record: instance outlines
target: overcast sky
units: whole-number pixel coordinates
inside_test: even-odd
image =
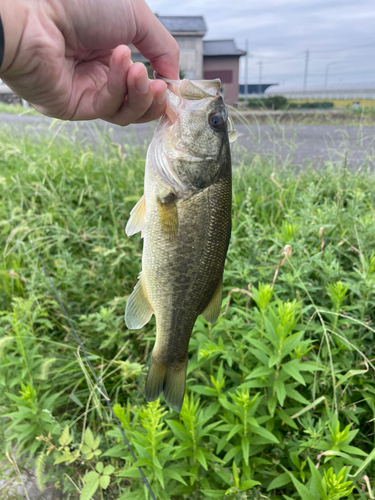
[[[259,83],[259,62],[262,61],[263,75],[261,80],[265,83],[277,83],[289,88],[302,88],[305,64],[306,50],[310,50],[309,65],[308,88],[323,87],[327,63],[334,63],[329,66],[328,87],[375,87],[375,0],[188,0],[184,3],[173,0],[147,0],[152,10],[160,15],[203,15],[209,31],[204,39],[235,38],[238,47],[244,49],[246,38],[249,44],[249,83]],[[241,83],[245,79],[244,58],[241,58]]]

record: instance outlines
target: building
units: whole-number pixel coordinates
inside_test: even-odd
[[[163,25],[172,35],[178,43],[180,50],[180,67],[183,77],[190,79],[203,79],[203,38],[207,32],[207,28],[203,16],[156,16]]]
[[[203,39],[207,32],[207,27],[203,16],[162,16],[156,15],[165,28],[171,33],[176,40],[180,48],[180,65],[181,77],[195,80],[220,78],[223,84],[222,89],[225,99],[228,104],[232,104],[238,101],[239,77],[239,60],[241,56],[246,55],[246,51],[238,50],[234,40],[211,40],[204,41]],[[133,60],[148,63],[135,47],[131,46]],[[152,73],[150,70],[150,77]]]
[[[209,40],[203,42],[203,49],[204,59],[203,63],[204,71],[204,78],[209,79],[220,78],[222,83],[222,88],[226,103],[232,104],[238,101],[239,87],[239,61],[240,57],[246,55],[246,52],[237,48],[234,39],[226,40]]]
[[[239,87],[239,91],[240,95],[244,96],[253,94],[260,95],[260,94],[264,94],[267,89],[272,86],[279,85],[276,83],[266,84],[260,83],[256,83],[258,84],[240,84]]]

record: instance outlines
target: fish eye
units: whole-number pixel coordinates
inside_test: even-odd
[[[214,112],[209,115],[209,123],[212,129],[215,130],[220,130],[222,129],[225,122],[224,119],[223,114],[219,112]]]

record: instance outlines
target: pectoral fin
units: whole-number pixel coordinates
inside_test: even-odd
[[[136,285],[126,305],[125,316],[125,322],[128,328],[132,330],[141,328],[151,319],[153,312],[148,300],[142,281],[142,275],[140,275],[139,280]]]
[[[220,313],[222,300],[222,278],[210,302],[206,308],[202,313],[205,320],[212,324],[215,323]]]
[[[238,131],[233,130],[233,131],[228,132],[229,142],[231,143],[235,141],[239,136],[239,135]]]
[[[126,226],[126,232],[127,236],[130,236],[137,233],[137,232],[144,231],[145,227],[145,218],[146,210],[145,199],[144,194],[131,211],[129,220]]]
[[[234,128],[234,124],[232,119],[230,115],[228,115],[228,132],[229,142],[233,142],[239,137],[239,133]]]
[[[177,236],[178,230],[178,216],[176,202],[176,197],[173,193],[169,193],[166,197],[158,198],[158,206],[159,220],[162,228],[164,232],[170,239]]]

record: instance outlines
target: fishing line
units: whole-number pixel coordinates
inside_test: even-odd
[[[49,284],[65,317],[84,356],[95,380],[98,388],[100,392],[104,397],[113,419],[116,423],[119,429],[125,443],[134,461],[137,462],[137,459],[130,444],[118,419],[113,410],[110,399],[104,387],[100,382],[84,348],[82,343],[69,316],[51,279],[43,263],[39,253],[31,239],[30,241]],[[153,500],[156,500],[150,485],[141,467],[137,467],[145,484]]]

